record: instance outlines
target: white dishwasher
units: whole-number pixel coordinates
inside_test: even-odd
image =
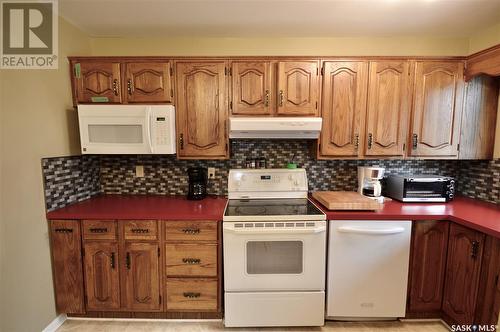
[[[328,262],[327,291],[327,318],[341,320],[370,320],[392,319],[405,316],[411,230],[411,221],[404,221],[330,220],[329,225]]]

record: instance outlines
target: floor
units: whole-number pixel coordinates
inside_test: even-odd
[[[195,322],[163,321],[156,322],[146,321],[111,321],[79,320],[67,320],[56,332],[68,332],[72,331],[85,332],[127,332],[138,331],[157,332],[161,331],[184,332],[192,332],[235,331],[233,332],[248,331],[254,332],[261,331],[325,331],[348,332],[370,332],[374,331],[401,332],[445,332],[449,331],[446,327],[439,322],[368,322],[364,323],[340,322],[327,322],[324,327],[308,328],[225,328],[220,321]]]

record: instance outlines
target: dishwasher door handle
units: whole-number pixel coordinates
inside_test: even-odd
[[[374,228],[354,226],[341,226],[336,229],[340,232],[345,233],[363,234],[372,235],[385,235],[396,234],[401,233],[405,231],[405,228],[401,227],[381,228]]]

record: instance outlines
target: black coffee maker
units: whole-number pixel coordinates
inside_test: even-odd
[[[188,169],[187,173],[188,171],[189,185],[188,194],[187,198],[190,200],[199,200],[204,199],[207,195],[207,184],[208,178],[207,173],[207,169],[202,167],[193,167]]]

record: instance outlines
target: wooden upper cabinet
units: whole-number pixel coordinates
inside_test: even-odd
[[[415,80],[413,112],[411,122],[411,156],[443,156],[456,157],[458,153],[459,135],[464,97],[464,83],[463,79],[464,65],[462,61],[445,62],[425,61],[417,61],[415,65]]]
[[[124,292],[124,307],[132,311],[155,311],[160,309],[160,285],[159,262],[159,245],[156,243],[125,243],[125,258],[123,266]]]
[[[120,260],[118,253],[118,244],[115,242],[89,242],[84,244],[85,256],[84,262],[85,272],[87,303],[87,309],[92,311],[95,310],[112,310],[120,308],[120,294],[119,271],[118,265]]]
[[[418,221],[414,222],[411,255],[411,263],[408,296],[408,312],[411,314],[420,314],[424,317],[431,318],[439,318],[441,309],[443,294],[449,230],[449,221]]]
[[[278,62],[277,83],[277,114],[282,115],[291,116],[295,115],[300,116],[316,116],[319,114],[318,109],[319,83],[319,65],[318,61],[284,61]]]
[[[450,229],[444,295],[442,308],[445,315],[445,320],[450,324],[473,324],[474,322],[479,280],[484,242],[485,235],[481,233],[456,224],[451,224]]]
[[[120,63],[112,62],[86,61],[82,61],[73,64],[74,69],[76,93],[76,101],[79,103],[93,103],[97,102],[112,103],[122,103],[121,92]]]
[[[323,69],[322,111],[323,123],[321,134],[320,156],[342,157],[344,156],[353,157],[358,156],[360,149],[360,144],[364,139],[364,127],[366,112],[366,103],[368,68],[368,62],[347,62],[324,62]]]
[[[254,62],[233,62],[231,66],[232,81],[231,110],[232,115],[270,115],[273,111],[272,91],[271,68],[271,63],[266,61],[258,61]]]
[[[124,83],[126,86],[126,90],[127,102],[132,103],[173,103],[173,91],[171,81],[171,62],[134,62],[132,63],[127,63],[125,69],[126,82]]]
[[[228,113],[227,100],[226,61],[214,61],[212,62],[176,62],[177,107],[176,111],[177,125],[177,152],[179,158],[212,159],[225,159],[229,157],[228,150],[227,119]]]
[[[366,142],[365,155],[370,156],[393,156],[395,157],[404,156],[405,143],[407,128],[407,123],[410,100],[410,63],[407,61],[370,61],[368,92],[367,119],[366,131],[367,135],[365,139]]]

